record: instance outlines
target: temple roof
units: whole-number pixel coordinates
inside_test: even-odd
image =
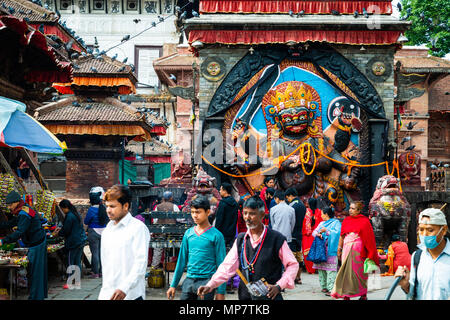
[[[73,96],[57,102],[48,104],[46,106],[36,109],[34,117],[45,125],[50,124],[59,124],[76,125],[89,124],[87,125],[102,124],[108,125],[115,124],[133,124],[140,125],[149,132],[153,132],[154,127],[162,127],[164,130],[168,127],[166,121],[151,114],[140,112],[135,108],[112,97],[100,98],[89,98],[77,96]]]
[[[73,39],[74,43],[72,49],[75,49],[79,51],[85,51],[84,46],[84,41],[80,38],[75,36],[75,32],[63,24],[64,25],[59,24],[59,16],[54,12],[27,0],[0,0],[0,14],[4,14],[11,15],[19,19],[23,19],[30,25],[37,30],[42,26],[44,30],[43,33],[48,37],[53,37],[54,43],[58,37],[60,42],[64,44]]]
[[[400,72],[405,73],[450,73],[450,61],[440,58],[432,56],[422,57],[409,57],[395,56],[395,60],[402,62]]]
[[[137,79],[132,70],[132,67],[114,59],[106,55],[102,55],[101,58],[96,58],[92,55],[85,56],[82,56],[73,61],[73,81],[70,83],[54,83],[53,87],[63,94],[73,94],[75,89],[86,88],[90,88],[91,91],[96,90],[101,91],[105,88],[117,88],[117,92],[120,94],[128,94],[137,92],[135,86]]]
[[[171,154],[173,150],[173,146],[171,146],[166,143],[156,139],[152,139],[151,141],[145,142],[145,156],[160,155],[169,155]],[[142,156],[142,142],[138,142],[132,141],[126,145],[126,150],[134,153],[135,154]]]
[[[40,32],[32,27],[25,21],[13,15],[0,13],[0,27],[1,39],[3,42],[2,50],[7,50],[8,46],[14,46],[18,45],[22,50],[28,50],[29,54],[25,55],[27,61],[20,63],[23,71],[24,79],[29,82],[42,82],[71,81],[73,71],[70,64],[64,55],[51,46],[51,40],[46,37]],[[9,32],[17,34],[14,40],[8,36]]]
[[[137,77],[132,73],[132,68],[128,65],[112,58],[106,55],[102,55],[101,58],[96,58],[92,55],[85,56],[81,56],[77,59],[72,62],[80,68],[74,68],[74,76],[80,76],[84,75],[95,76],[109,76],[113,75],[123,77],[123,76],[128,77],[135,83],[137,82]]]
[[[294,0],[229,0],[225,1],[221,0],[200,0],[199,7],[200,14],[207,13],[272,13],[285,14],[291,11],[295,15],[301,11],[305,14],[329,14],[332,10],[336,10],[341,14],[352,14],[356,9],[361,15],[364,9],[368,9],[374,7],[379,11],[378,14],[392,14],[392,8],[391,0],[367,0],[363,1],[349,0],[329,1],[323,0],[319,1],[315,0],[304,0],[300,1]]]
[[[52,11],[48,10],[43,7],[33,3],[27,0],[1,0],[0,10],[8,14],[14,15],[16,17],[22,19],[28,18],[30,23],[53,23],[58,21],[58,16]],[[10,12],[10,8],[14,9],[14,12]]]
[[[173,68],[178,70],[181,69],[187,69],[192,70],[192,66],[193,62],[198,60],[191,54],[185,54],[176,53],[156,59],[155,59],[153,63],[154,68],[161,68],[168,69]]]
[[[354,29],[369,30],[369,26],[371,21],[379,23],[382,30],[404,30],[412,23],[409,21],[404,21],[389,15],[380,15],[375,19],[368,19],[362,16],[355,18],[350,15],[341,15],[337,16],[329,14],[311,15],[306,15],[300,18],[291,17],[285,14],[204,14],[199,17],[186,20],[185,24],[188,29],[213,29],[218,27],[216,26],[231,27],[241,25],[247,25],[246,30],[264,30],[280,28],[293,29],[309,28],[316,29],[328,28],[334,30],[350,30]],[[372,30],[378,30],[376,27]]]
[[[185,53],[176,52],[170,55],[158,58],[154,60],[153,65],[154,69],[158,76],[161,82],[170,86],[177,86],[176,82],[170,78],[170,72],[184,71],[184,72],[188,71],[192,72],[193,68],[192,66],[194,62],[198,62],[197,58],[192,55],[192,53],[185,54]]]
[[[194,42],[198,41],[204,44],[246,45],[259,44],[285,44],[291,42],[301,43],[309,41],[356,45],[387,45],[396,44],[400,34],[410,27],[411,21],[401,20],[391,15],[392,9],[390,1],[270,1],[215,1],[200,1],[201,14],[184,22],[185,29],[189,39],[188,43],[192,46]],[[377,14],[362,15],[362,11],[377,3],[388,6]],[[311,9],[305,10],[305,14],[297,15],[297,12],[306,4],[311,5]],[[247,6],[257,6],[258,10],[248,11],[243,8]],[[357,4],[358,16],[352,15]],[[229,10],[225,10],[223,6],[229,6]],[[335,11],[339,7],[339,12]]]

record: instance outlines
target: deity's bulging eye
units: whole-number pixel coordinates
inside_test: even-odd
[[[356,107],[354,105],[350,105],[350,108],[353,109]]]

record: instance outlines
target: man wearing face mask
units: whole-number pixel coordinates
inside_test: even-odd
[[[420,240],[418,247],[421,250],[419,263],[415,260],[415,256],[419,254],[419,250],[413,253],[411,260],[411,271],[405,266],[399,266],[394,277],[403,277],[399,283],[401,287],[406,294],[408,299],[423,300],[445,300],[450,299],[450,241],[444,237],[448,231],[448,227],[445,215],[440,209],[428,208],[421,212],[419,216],[419,227],[418,231]]]

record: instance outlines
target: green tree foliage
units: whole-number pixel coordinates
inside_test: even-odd
[[[450,0],[401,0],[401,20],[408,20],[412,22],[411,28],[406,31],[405,35],[409,40],[408,45],[420,45],[425,44],[429,49],[430,54],[438,57],[442,57],[450,52],[450,29],[449,25],[450,15]]]

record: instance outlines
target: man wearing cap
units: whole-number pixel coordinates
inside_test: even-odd
[[[18,238],[22,240],[25,246],[29,248],[28,252],[29,268],[28,278],[30,279],[30,291],[29,300],[44,300],[47,296],[48,290],[47,257],[46,234],[43,228],[38,214],[22,200],[21,196],[15,191],[11,191],[6,197],[5,201],[15,219],[12,220],[17,227],[17,230],[0,241],[0,245],[17,242]],[[11,223],[0,223],[0,228],[12,228]]]
[[[180,212],[178,206],[173,203],[173,193],[170,191],[165,191],[163,194],[163,202],[157,206],[156,205],[155,211],[164,212]],[[163,249],[161,248],[153,248],[153,253],[151,266],[156,269],[160,265]],[[154,219],[154,223],[161,224],[175,224],[176,219]]]
[[[450,299],[450,242],[445,236],[448,230],[448,227],[445,215],[441,210],[433,208],[428,208],[421,212],[419,216],[419,226],[418,230],[420,241],[418,247],[421,251],[419,263],[415,266],[414,259],[418,252],[414,252],[411,259],[411,271],[405,266],[399,266],[394,277],[403,277],[399,283],[401,287],[406,294],[408,299],[427,300],[446,300]]]

